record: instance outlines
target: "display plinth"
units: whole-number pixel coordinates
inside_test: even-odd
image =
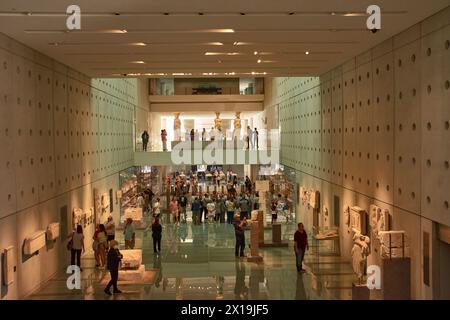
[[[249,257],[247,257],[247,261],[250,262],[259,262],[263,261],[263,259],[259,254],[259,225],[260,225],[258,221],[252,221],[251,228],[251,252]]]
[[[281,224],[273,224],[272,233],[272,242],[275,243],[281,243]]]
[[[142,263],[142,250],[140,249],[130,249],[128,250],[122,250],[120,251],[123,257],[122,260],[122,267],[127,269],[140,267]]]
[[[352,300],[370,300],[370,291],[367,286],[368,285],[362,285],[352,283]]]
[[[260,247],[288,247],[289,243],[286,241],[282,241],[281,238],[281,224],[273,224],[272,227],[272,241],[264,241],[262,244],[260,241]]]
[[[382,282],[383,300],[411,300],[411,258],[382,258]]]
[[[259,231],[258,235],[259,243],[264,243],[264,213],[262,210],[258,210],[257,219],[259,227]]]
[[[119,272],[118,281],[122,281],[135,282],[141,283],[144,279],[145,271],[145,265],[139,265],[141,266],[137,269],[129,269],[119,270]]]

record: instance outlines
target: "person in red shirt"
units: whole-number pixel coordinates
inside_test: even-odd
[[[304,256],[306,250],[308,250],[308,241],[306,231],[305,232],[303,223],[298,223],[298,230],[295,232],[294,237],[294,249],[296,257],[296,262],[297,270],[298,272],[302,272],[306,271],[302,268],[302,264]]]
[[[163,146],[163,151],[167,151],[167,133],[165,129],[161,130],[161,138]]]

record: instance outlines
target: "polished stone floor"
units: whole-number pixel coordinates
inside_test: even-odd
[[[92,254],[86,254],[82,260],[82,273],[81,290],[68,290],[66,284],[67,276],[64,270],[44,285],[27,299],[94,299],[98,300],[109,299],[164,299],[168,300],[181,299],[206,300],[227,299],[269,299],[273,300],[312,299],[351,299],[351,286],[355,279],[349,261],[342,261],[339,257],[318,255],[319,247],[314,242],[305,257],[305,273],[296,273],[292,242],[296,224],[282,224],[283,239],[289,241],[289,248],[260,248],[263,262],[259,264],[236,259],[234,255],[234,228],[229,224],[211,224],[193,225],[189,223],[178,225],[164,225],[161,256],[153,254],[151,232],[137,231],[136,248],[143,248],[143,262],[147,269],[155,268],[159,270],[154,285],[124,285],[120,288],[124,293],[112,297],[106,296],[103,291],[104,287],[100,281],[107,271],[96,269]],[[251,252],[248,248],[250,233],[249,229],[246,233],[247,248],[246,253]],[[270,239],[272,231],[268,228],[265,232],[265,239]],[[118,232],[119,240],[122,232]]]

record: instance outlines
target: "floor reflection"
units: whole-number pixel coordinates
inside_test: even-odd
[[[234,258],[234,228],[227,224],[211,224],[193,225],[189,223],[178,225],[163,225],[162,254],[153,254],[151,232],[137,231],[138,245],[143,251],[143,262],[147,269],[159,269],[153,285],[122,285],[122,294],[109,297],[102,292],[104,288],[100,281],[107,271],[96,269],[92,255],[88,254],[83,257],[82,290],[69,291],[66,286],[67,276],[63,270],[28,299],[84,299],[88,300],[115,299],[119,300],[130,299],[182,299],[207,300],[224,299],[228,300],[295,299],[299,300],[314,299],[351,299],[351,284],[354,279],[350,264],[338,257],[320,257],[309,251],[305,257],[306,273],[296,273],[292,242],[288,248],[265,248],[260,250],[264,262],[257,264]],[[295,231],[295,224],[283,225],[284,240],[289,240]],[[248,248],[250,233],[247,229],[246,233],[247,253],[251,250]],[[265,235],[266,239],[270,239],[272,230],[268,229]],[[117,240],[122,241],[122,236],[119,232]]]

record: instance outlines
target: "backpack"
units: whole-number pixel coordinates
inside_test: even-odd
[[[74,233],[73,233],[71,238],[68,242],[66,247],[68,251],[71,251],[73,248],[73,237]]]

